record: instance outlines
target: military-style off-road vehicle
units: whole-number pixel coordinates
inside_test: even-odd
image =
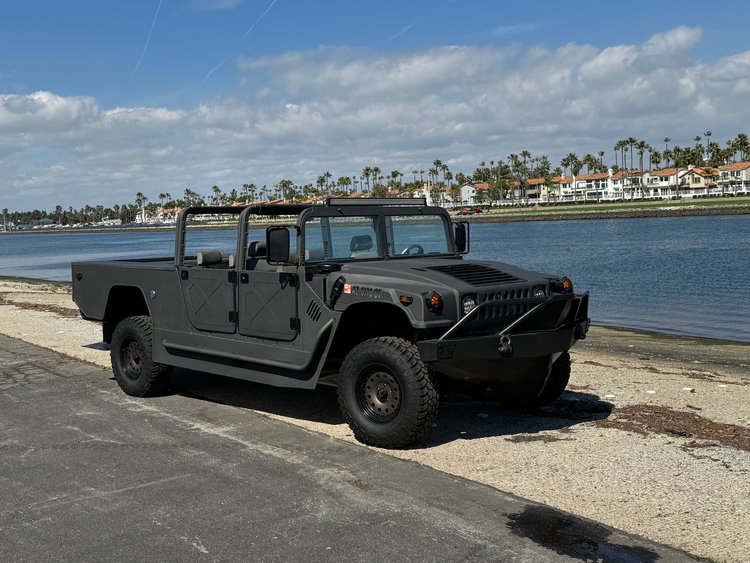
[[[470,240],[468,222],[453,223],[445,209],[426,206],[423,199],[330,199],[323,205],[274,204],[233,207],[192,207],[181,211],[177,222],[174,258],[72,263],[73,297],[85,319],[103,322],[103,339],[110,347],[114,376],[125,393],[140,397],[165,391],[173,365],[282,387],[313,388],[319,383],[336,381],[340,408],[358,440],[379,447],[400,447],[416,441],[429,431],[438,412],[438,386],[458,384],[468,389],[492,389],[503,400],[534,407],[551,403],[565,390],[570,374],[569,348],[588,330],[588,293],[575,294],[569,278],[530,272],[501,262],[464,260]]]

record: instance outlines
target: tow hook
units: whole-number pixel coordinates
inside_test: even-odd
[[[512,354],[512,345],[510,336],[505,334],[501,334],[499,339],[498,350],[502,356],[507,356]]]

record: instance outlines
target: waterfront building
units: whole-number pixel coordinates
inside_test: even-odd
[[[721,194],[745,195],[750,194],[750,162],[741,162],[720,166],[719,168],[718,189]]]

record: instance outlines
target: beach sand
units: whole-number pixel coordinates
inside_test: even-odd
[[[731,561],[745,561],[750,550],[750,405],[750,344],[672,337],[593,327],[587,339],[574,346],[571,385],[559,402],[534,415],[505,410],[493,403],[451,397],[442,403],[439,419],[428,440],[412,449],[382,452],[460,476],[712,559]],[[80,319],[66,284],[8,279],[0,280],[0,333],[109,369],[109,354],[102,342],[100,325]],[[265,387],[203,374],[183,373],[174,388],[191,396],[222,401],[353,443],[351,432],[337,412],[334,390],[323,387],[313,391],[295,391]]]

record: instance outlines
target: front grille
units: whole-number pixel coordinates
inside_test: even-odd
[[[480,264],[465,263],[467,264],[455,264],[431,267],[430,269],[450,275],[474,286],[482,286],[521,282],[526,281],[505,272]]]
[[[527,312],[538,303],[525,301],[529,299],[531,292],[529,288],[482,293],[477,295],[477,305],[490,301],[503,301],[495,305],[490,305],[479,310],[472,322],[483,325],[489,323],[496,324],[509,323]]]

